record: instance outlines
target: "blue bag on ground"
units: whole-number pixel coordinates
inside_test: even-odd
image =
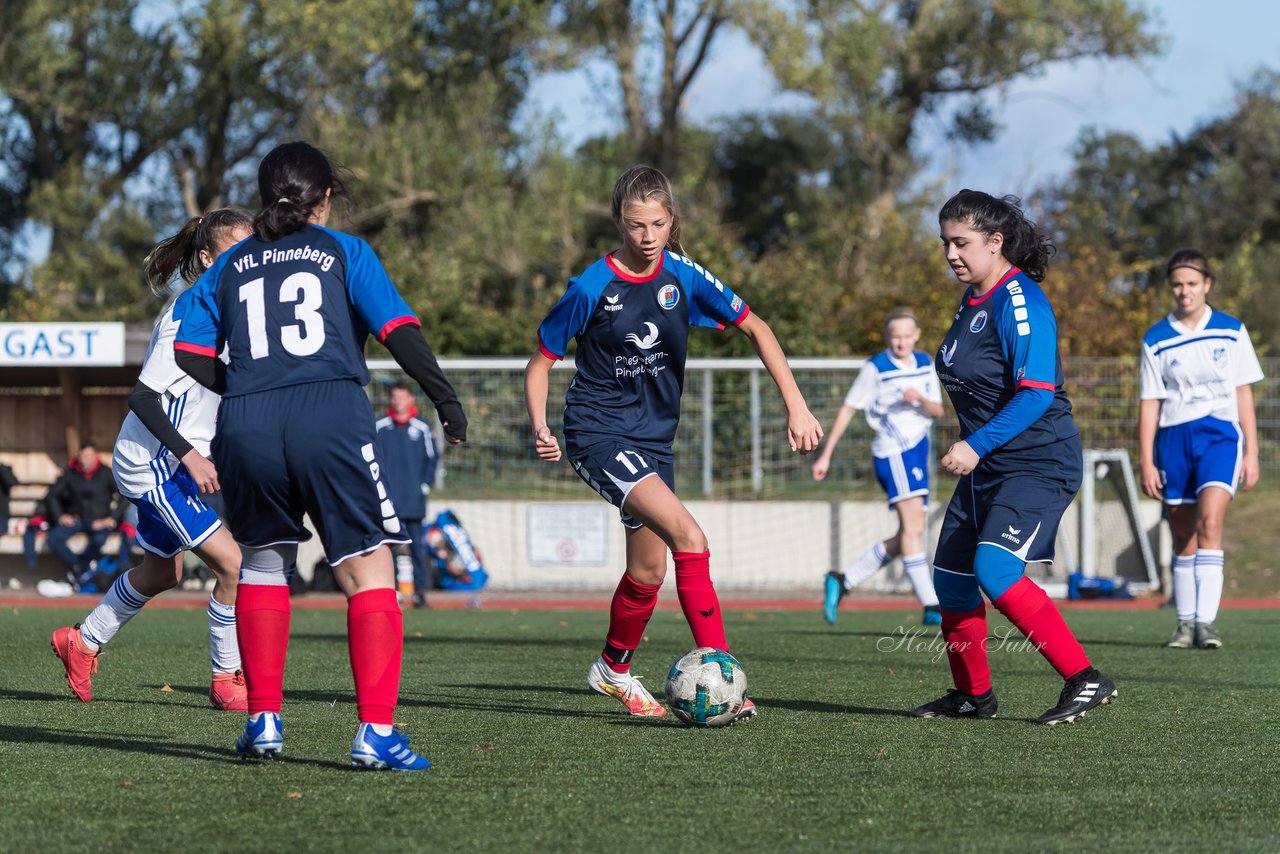
[[[424,533],[427,551],[436,561],[441,588],[447,590],[477,590],[483,588],[487,582],[488,576],[480,554],[475,548],[469,534],[452,511],[444,510],[438,514]]]
[[[1116,578],[1102,578],[1094,576],[1086,576],[1080,572],[1075,572],[1070,574],[1068,582],[1068,599],[1076,600],[1083,599],[1133,599],[1134,595],[1128,588],[1124,579]]]

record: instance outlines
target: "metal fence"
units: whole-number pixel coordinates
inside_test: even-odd
[[[856,417],[842,440],[826,481],[816,484],[810,476],[809,459],[792,453],[785,439],[786,415],[780,395],[757,359],[690,359],[686,369],[682,419],[675,443],[677,490],[687,497],[808,500],[847,496],[852,488],[874,495],[869,426]],[[469,442],[461,447],[444,447],[439,486],[457,498],[525,497],[530,498],[584,497],[583,488],[567,466],[542,463],[534,454],[523,395],[524,359],[509,358],[441,360],[462,399],[470,419]],[[1127,449],[1137,467],[1138,361],[1134,359],[1075,358],[1066,363],[1067,387],[1086,447]],[[792,359],[792,370],[813,412],[827,429],[864,359]],[[1276,396],[1280,359],[1262,359],[1266,379],[1253,386],[1264,484],[1280,469],[1280,400]],[[559,434],[565,389],[573,373],[570,359],[552,371],[547,413],[550,427]],[[391,382],[404,377],[392,361],[371,362],[371,397],[377,410],[385,408]],[[935,426],[936,445],[941,446],[959,433],[950,407]]]

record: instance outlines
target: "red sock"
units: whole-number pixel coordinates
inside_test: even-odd
[[[690,626],[696,646],[708,646],[724,650],[728,649],[719,602],[709,574],[709,550],[699,553],[673,552],[675,567],[677,593],[683,612]]]
[[[249,714],[281,711],[284,669],[288,645],[291,610],[288,586],[258,585],[241,583],[238,587],[236,601],[236,632],[242,659],[242,667],[247,689]]]
[[[1038,649],[1060,675],[1066,679],[1090,667],[1089,659],[1057,608],[1041,588],[1028,578],[1022,577],[993,603]]]
[[[947,644],[946,651],[955,686],[961,692],[977,696],[985,693],[991,689],[990,671],[986,646],[988,630],[984,604],[980,604],[977,608],[966,612],[942,611],[942,634]]]
[[[610,608],[610,623],[605,645],[602,655],[613,670],[624,673],[629,671],[633,654],[642,639],[646,626],[654,611],[660,584],[651,585],[639,583],[628,574],[624,574],[615,591]]]
[[[393,725],[400,680],[403,643],[403,623],[402,614],[394,589],[380,588],[362,591],[349,598],[347,615],[349,652],[355,686],[358,720],[363,723]]]

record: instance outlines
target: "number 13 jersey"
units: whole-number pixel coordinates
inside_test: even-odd
[[[226,398],[306,383],[348,379],[363,385],[369,381],[363,350],[368,335],[373,332],[381,342],[398,326],[420,323],[390,279],[374,251],[361,239],[322,227],[311,226],[268,243],[252,236],[221,255],[193,287],[193,301],[179,329],[174,349],[213,356],[226,344],[229,357]]]

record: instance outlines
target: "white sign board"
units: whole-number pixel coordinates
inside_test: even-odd
[[[547,504],[530,504],[527,509],[527,528],[528,560],[531,565],[596,566],[607,564],[608,556],[608,533],[612,521],[617,518],[617,511],[605,505]]]
[[[105,323],[49,322],[45,323],[0,323],[0,365],[36,367],[61,366],[119,366],[125,364],[125,323]]]

